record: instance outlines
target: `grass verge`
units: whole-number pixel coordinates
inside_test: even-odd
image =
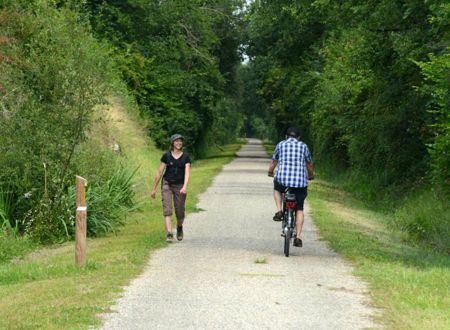
[[[421,244],[408,243],[404,241],[405,232],[392,230],[400,215],[412,222],[420,224],[417,220],[424,212],[429,217],[439,213],[435,202],[429,194],[411,207],[403,209],[401,214],[370,209],[366,204],[329,182],[317,180],[311,183],[309,191],[308,200],[311,205],[313,218],[320,230],[322,236],[332,248],[351,262],[355,269],[354,273],[368,283],[374,305],[383,311],[378,321],[390,329],[450,329],[450,259],[448,254],[440,253]],[[264,145],[269,155],[273,152],[274,146],[268,143]],[[440,231],[449,232],[448,225]],[[442,223],[446,221],[436,219]]]
[[[150,187],[162,152],[149,144],[144,130],[139,123],[138,116],[120,109],[115,99],[109,112],[112,136],[121,146],[125,163],[134,169],[138,164],[136,191],[138,196],[143,202],[141,211],[130,214],[127,225],[119,232],[105,237],[88,240],[88,265],[81,269],[74,266],[74,243],[70,242],[38,250],[28,254],[21,258],[6,262],[0,262],[0,329],[83,329],[101,324],[99,314],[107,312],[112,302],[118,297],[122,287],[142,271],[152,250],[166,246],[160,198],[150,201],[149,197]],[[193,165],[191,181],[188,192],[187,212],[195,212],[198,195],[206,189],[223,165],[233,159],[236,151],[240,148],[239,144],[225,146],[222,150],[209,150],[208,159],[196,161]]]
[[[450,259],[447,255],[438,253],[419,245],[415,246],[402,241],[400,232],[389,230],[389,222],[393,221],[393,215],[367,209],[364,205],[349,194],[326,182],[320,180],[312,182],[308,199],[311,205],[313,217],[320,230],[322,237],[329,242],[331,247],[351,261],[355,269],[354,273],[366,281],[369,285],[373,303],[382,310],[382,315],[378,321],[390,329],[450,329]]]

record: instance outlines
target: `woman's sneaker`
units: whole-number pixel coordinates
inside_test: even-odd
[[[179,241],[183,240],[183,227],[181,226],[177,226],[177,240]]]
[[[169,243],[173,242],[173,234],[171,233],[167,233],[166,238],[166,242],[170,242]]]

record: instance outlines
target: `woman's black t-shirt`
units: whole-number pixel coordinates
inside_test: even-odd
[[[183,184],[185,177],[185,168],[186,164],[191,163],[189,155],[185,152],[177,159],[173,157],[172,153],[170,151],[166,153],[161,157],[161,162],[166,163],[166,168],[164,176],[163,176],[166,181],[172,184]]]

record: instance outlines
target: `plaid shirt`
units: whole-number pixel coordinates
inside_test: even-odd
[[[280,184],[286,187],[304,187],[308,186],[308,176],[305,162],[311,162],[312,160],[310,152],[306,144],[291,137],[277,144],[271,160],[278,160],[278,168],[274,179]]]

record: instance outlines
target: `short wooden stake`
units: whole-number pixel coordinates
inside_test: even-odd
[[[76,207],[77,205],[76,214],[76,234],[75,257],[75,261],[78,266],[85,266],[86,262],[86,247],[87,225],[87,212],[86,197],[85,188],[87,185],[87,180],[79,176],[76,176]]]

